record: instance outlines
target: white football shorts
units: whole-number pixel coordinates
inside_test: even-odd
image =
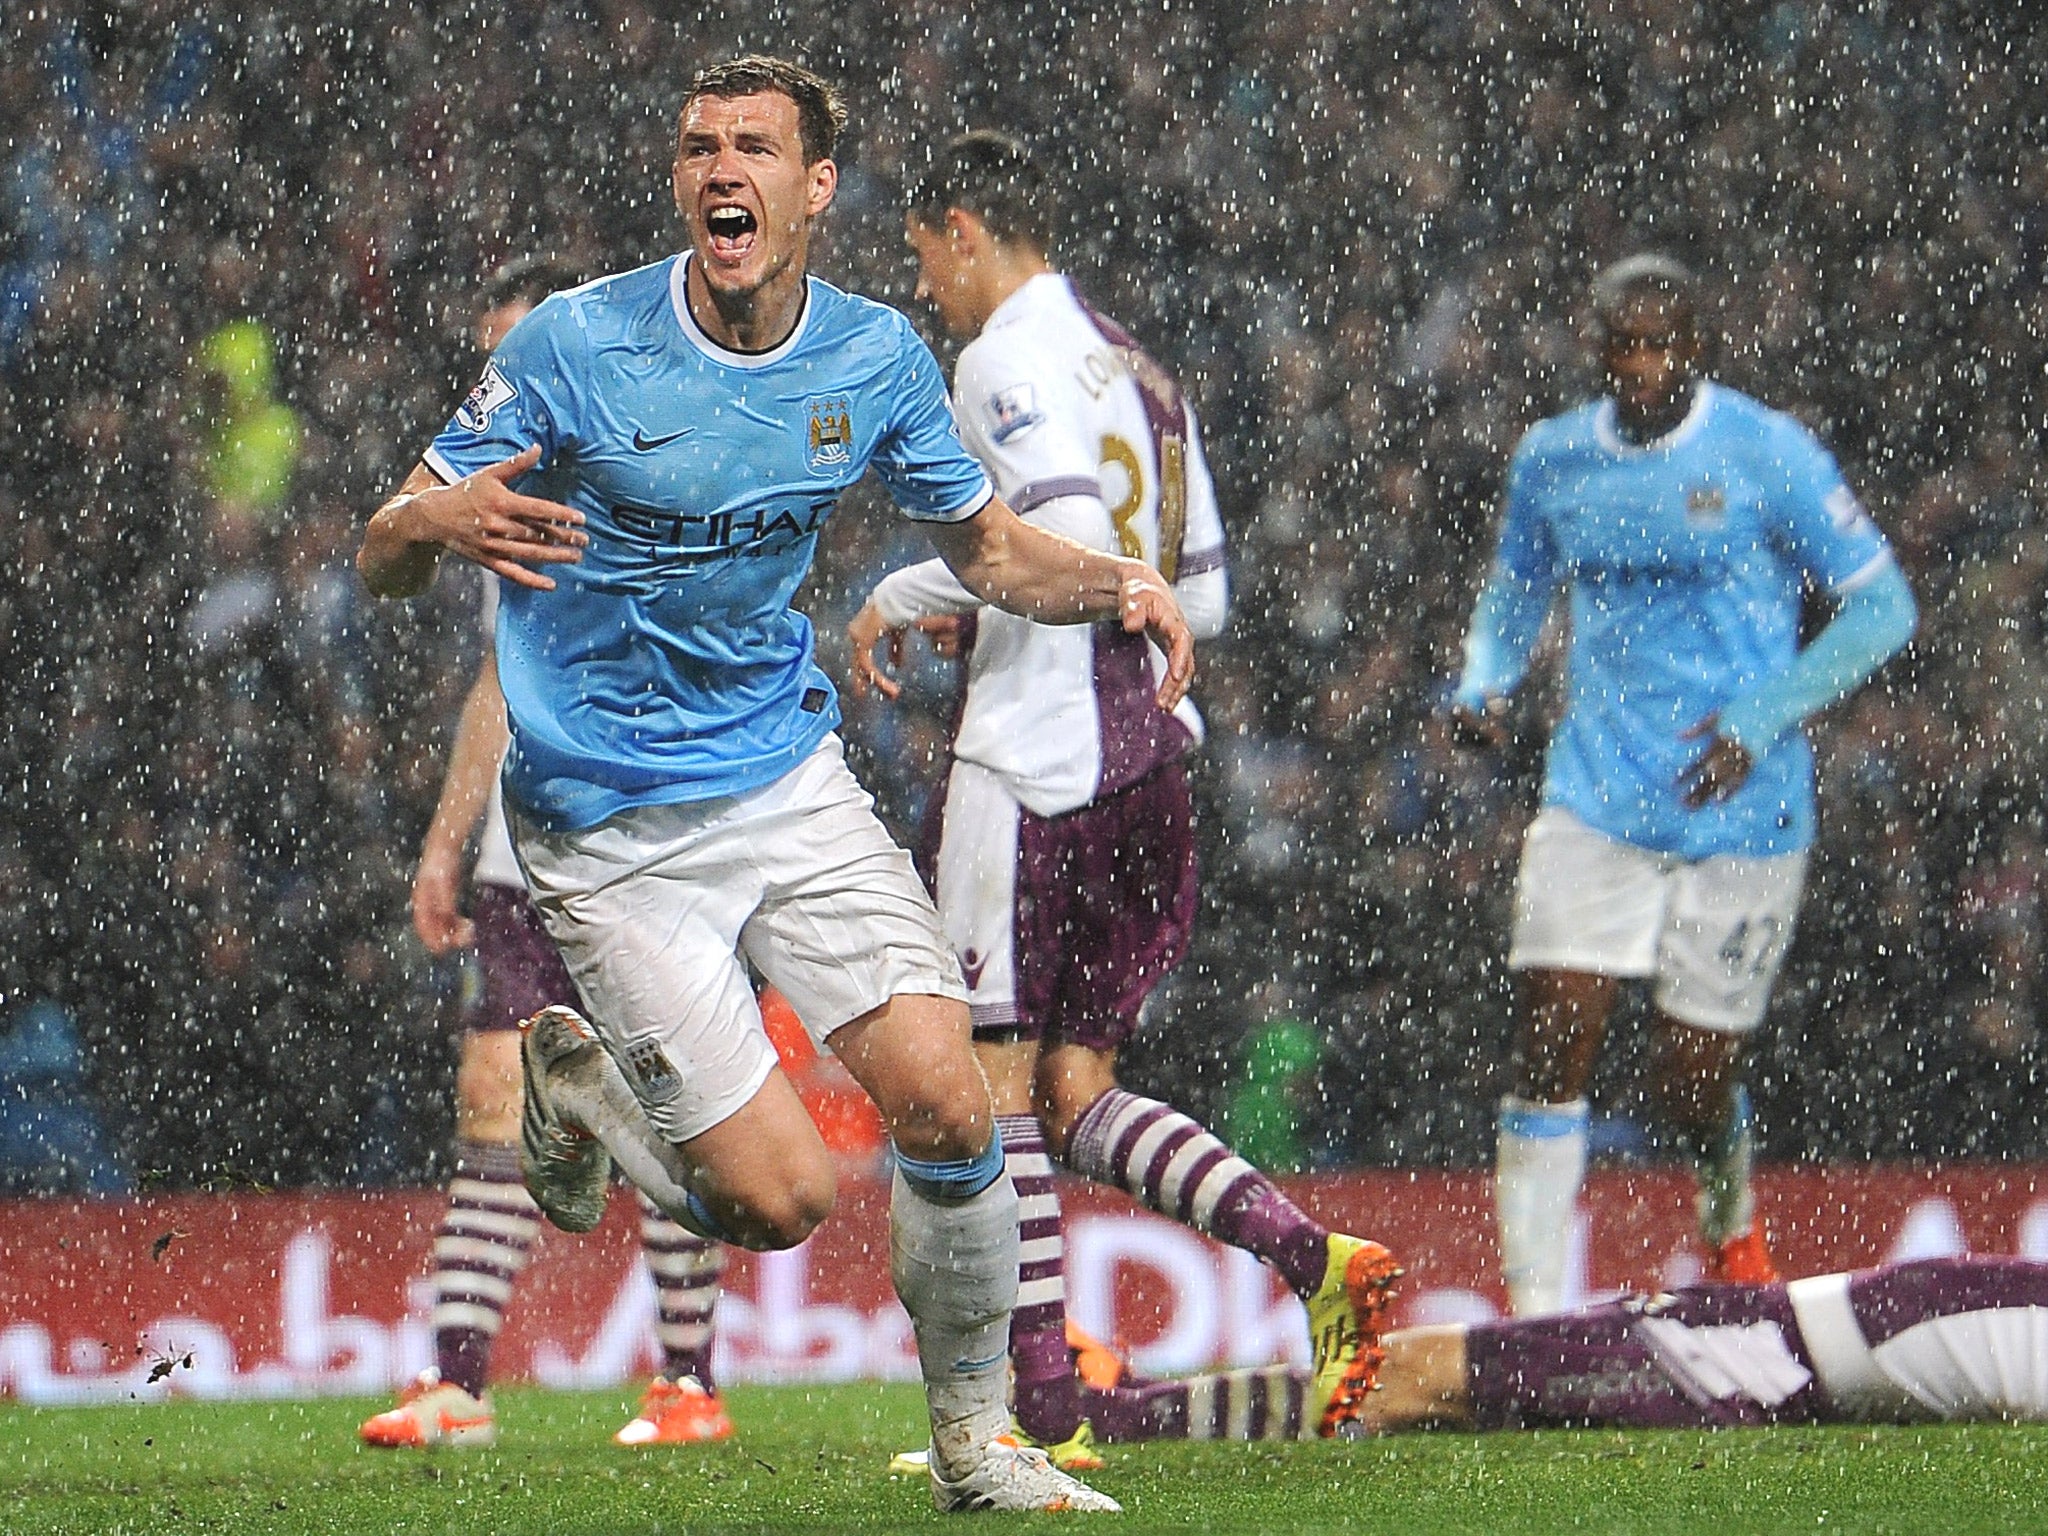
[[[955,759],[949,772],[935,879],[942,924],[952,947],[961,959],[975,1026],[982,1028],[1008,1026],[1018,1021],[1015,939],[1020,804],[999,775],[982,765]]]
[[[835,734],[781,780],[741,795],[699,802],[633,808],[587,830],[556,834],[514,814],[513,833],[533,899],[587,1005],[592,1023],[656,1126],[669,1141],[682,1143],[729,1118],[754,1097],[776,1064],[741,954],[788,999],[815,1043],[900,994],[926,994],[966,1000],[959,967],[908,855],[892,841],[848,767]]]
[[[1655,1006],[1678,1021],[1712,1030],[1745,1034],[1761,1022],[1773,983],[1789,946],[1804,884],[1807,853],[1760,857],[1716,856],[1694,861],[1637,847],[1594,830],[1566,809],[1545,806],[1529,826],[1519,873],[1509,965],[1514,969],[1556,969],[1619,977],[1655,978]]]

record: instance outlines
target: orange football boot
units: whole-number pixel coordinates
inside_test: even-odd
[[[1085,1387],[1097,1391],[1109,1391],[1127,1383],[1131,1374],[1127,1362],[1116,1350],[1091,1336],[1068,1317],[1065,1322],[1065,1342],[1073,1358],[1075,1373]]]
[[[1709,1281],[1757,1284],[1777,1283],[1782,1277],[1770,1254],[1762,1224],[1757,1222],[1741,1235],[1727,1240],[1709,1254],[1704,1274]]]
[[[721,1399],[689,1375],[672,1382],[657,1375],[645,1391],[638,1414],[614,1435],[615,1444],[631,1446],[725,1441],[734,1434],[734,1426]]]
[[[462,1446],[488,1446],[495,1441],[495,1418],[487,1397],[477,1398],[458,1385],[441,1381],[436,1370],[429,1368],[403,1390],[398,1405],[365,1421],[359,1428],[359,1438],[367,1445],[380,1448],[416,1448],[437,1445]]]
[[[1343,1233],[1329,1236],[1325,1274],[1321,1285],[1307,1300],[1314,1359],[1311,1411],[1315,1414],[1318,1436],[1332,1438],[1341,1426],[1357,1418],[1369,1393],[1376,1388],[1378,1371],[1386,1356],[1379,1342],[1394,1300],[1395,1282],[1405,1273],[1390,1251],[1380,1244]]]

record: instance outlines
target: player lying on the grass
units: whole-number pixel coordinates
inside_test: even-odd
[[[1969,1257],[1923,1260],[1771,1284],[1711,1284],[1531,1318],[1401,1329],[1384,1336],[1376,1389],[1345,1433],[1567,1427],[1634,1429],[1928,1420],[2048,1420],[2048,1263],[2018,1258]],[[1094,1362],[1079,1349],[1083,1405],[1105,1439],[1294,1438],[1301,1435],[1300,1372],[1277,1367],[1177,1380],[1144,1380],[1104,1350]],[[916,1457],[898,1457],[890,1470],[908,1472]]]
[[[1010,1342],[1017,1427],[1069,1468],[1096,1464],[1067,1346],[1057,1166],[1124,1190],[1147,1207],[1256,1255],[1280,1273],[1308,1308],[1315,1358],[1312,1411],[1327,1433],[1356,1409],[1348,1335],[1375,1322],[1396,1265],[1383,1246],[1322,1227],[1252,1165],[1174,1105],[1123,1090],[1115,1067],[1153,992],[1185,950],[1197,900],[1196,842],[1185,758],[1203,729],[1191,700],[1164,708],[1155,693],[1163,662],[1144,636],[1109,625],[1050,625],[985,604],[939,559],[888,574],[848,628],[854,691],[900,692],[878,648],[894,656],[909,625],[972,614],[975,632],[938,839],[933,895],[967,983],[979,1060],[987,1074],[1020,1207],[1022,1264]],[[919,261],[918,290],[963,347],[954,379],[961,440],[1025,520],[1094,549],[1146,560],[1168,575],[1197,640],[1221,633],[1227,608],[1224,531],[1194,414],[1174,379],[1050,263],[1057,207],[1053,181],[1015,140],[983,130],[947,143],[913,194],[905,234]]]
[[[1435,1428],[1487,1430],[1536,1427],[1677,1428],[1798,1423],[2048,1419],[2048,1263],[2014,1258],[1929,1259],[1773,1284],[1712,1284],[1534,1318],[1405,1329],[1386,1335],[1378,1385],[1356,1423],[1369,1433]]]

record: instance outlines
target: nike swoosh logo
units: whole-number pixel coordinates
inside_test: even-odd
[[[674,441],[694,430],[691,426],[660,437],[648,438],[642,429],[636,427],[633,440],[636,450],[646,452]]]

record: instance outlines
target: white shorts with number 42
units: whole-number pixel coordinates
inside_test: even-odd
[[[1655,1006],[1680,1022],[1740,1034],[1758,1026],[1791,938],[1803,888],[1807,853],[1760,857],[1716,856],[1697,861],[1644,849],[1600,833],[1563,808],[1544,807],[1528,829],[1517,886],[1515,923],[1509,958],[1510,968],[1566,970],[1618,977],[1655,978]]]

